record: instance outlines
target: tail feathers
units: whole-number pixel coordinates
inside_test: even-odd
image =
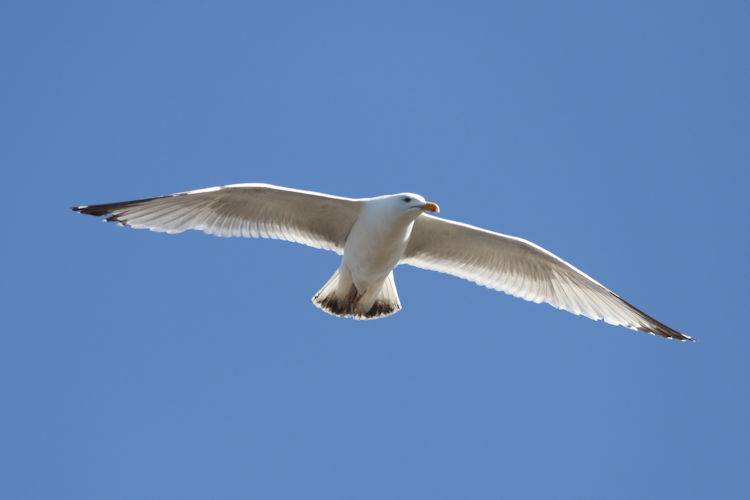
[[[312,300],[317,307],[330,314],[342,317],[351,317],[358,320],[375,319],[394,314],[402,308],[396,288],[392,272],[386,277],[378,290],[369,291],[357,300],[351,300],[355,294],[341,292],[340,275],[338,269],[324,286],[316,294]]]

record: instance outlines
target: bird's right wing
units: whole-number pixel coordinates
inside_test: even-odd
[[[546,302],[557,308],[598,320],[602,319],[608,323],[680,340],[694,340],[689,337],[665,325],[639,310],[599,283],[568,263],[532,242],[465,224],[422,214],[415,221],[408,245],[401,263],[425,269],[446,273],[534,302]]]
[[[346,239],[361,210],[362,202],[355,199],[336,197],[320,193],[292,189],[264,184],[235,184],[178,193],[161,197],[115,203],[72,207],[75,211],[96,216],[111,214],[106,220],[135,228],[147,228],[153,231],[172,233],[178,233],[191,229],[200,230],[206,233],[224,237],[236,236],[270,238],[295,242],[318,248],[342,253]]]

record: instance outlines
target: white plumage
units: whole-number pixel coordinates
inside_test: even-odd
[[[291,241],[343,254],[340,267],[312,300],[317,306],[332,314],[360,319],[372,319],[393,314],[401,308],[392,271],[399,263],[446,273],[534,302],[546,302],[557,308],[612,324],[680,340],[693,340],[640,311],[582,272],[553,254],[529,241],[425,214],[438,211],[438,206],[415,194],[407,193],[361,199],[348,198],[263,184],[237,184],[191,191],[155,198],[108,204],[72,207],[76,211],[97,216],[111,214],[106,220],[136,228],[172,233],[193,229],[224,237],[236,236],[270,238]]]

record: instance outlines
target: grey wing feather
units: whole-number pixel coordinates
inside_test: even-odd
[[[400,263],[453,275],[499,291],[537,303],[546,302],[557,308],[615,325],[680,340],[694,340],[689,337],[665,325],[639,310],[599,283],[568,263],[544,249],[526,240],[486,230],[472,226],[423,214],[415,222],[408,246]]]
[[[361,202],[355,199],[336,197],[320,193],[298,190],[263,184],[236,184],[183,192],[161,197],[115,203],[72,207],[75,211],[96,216],[112,214],[105,220],[136,228],[147,228],[153,231],[172,233],[178,233],[191,229],[200,230],[206,233],[224,237],[236,236],[269,238],[296,242],[313,247],[342,253],[347,236],[361,209]]]

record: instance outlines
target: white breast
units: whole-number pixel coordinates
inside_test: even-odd
[[[346,240],[344,251],[343,264],[351,272],[353,282],[360,288],[385,278],[400,260],[406,248],[413,224],[413,217],[395,217],[375,206],[364,208]]]

